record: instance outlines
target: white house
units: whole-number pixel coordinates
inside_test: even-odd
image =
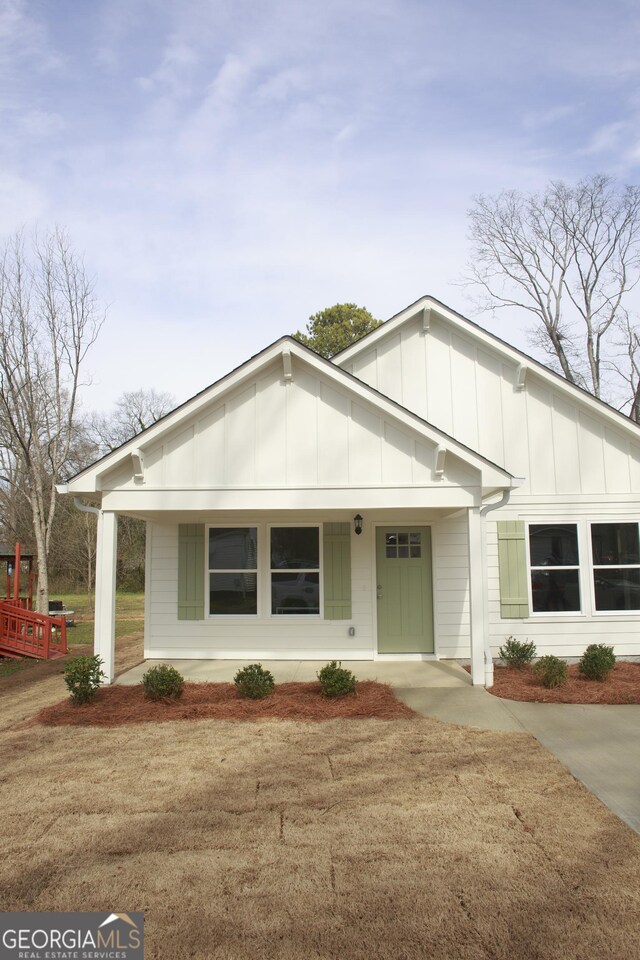
[[[429,296],[424,297],[328,362],[287,336],[276,342],[115,451],[71,479],[62,491],[99,509],[96,603],[96,649],[113,679],[115,569],[117,518],[122,513],[146,520],[146,658],[314,659],[471,658],[473,683],[483,684],[493,656],[508,636],[535,641],[539,654],[580,655],[589,642],[613,643],[618,655],[640,655],[640,430],[633,422]]]

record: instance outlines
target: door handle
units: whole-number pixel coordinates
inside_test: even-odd
[[[381,584],[377,584],[377,599],[381,599],[383,597],[382,586]]]

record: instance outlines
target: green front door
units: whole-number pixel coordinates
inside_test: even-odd
[[[377,529],[376,540],[377,564],[377,613],[378,653],[434,653],[432,580],[431,561],[431,532],[429,527],[388,526]]]

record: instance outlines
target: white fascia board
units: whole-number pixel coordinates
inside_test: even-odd
[[[451,453],[473,468],[483,473],[483,486],[506,488],[511,486],[513,478],[508,472],[428,423],[331,362],[321,357],[291,338],[286,336],[193,398],[115,451],[67,482],[68,492],[76,495],[100,491],[100,477],[135,453],[142,454],[147,447],[155,443],[186,419],[219,400],[246,381],[255,377],[259,371],[278,359],[282,362],[283,353],[300,360],[315,369],[322,376],[336,383],[340,389],[357,396],[391,419],[402,424],[437,446],[444,444]]]
[[[616,427],[632,435],[640,443],[640,428],[626,416],[551,370],[539,361],[512,346],[480,326],[448,308],[431,296],[424,296],[382,324],[370,333],[335,356],[332,361],[335,365],[342,366],[348,364],[359,354],[368,350],[393,333],[406,322],[415,318],[426,309],[439,316],[468,338],[479,342],[489,350],[499,354],[514,363],[514,388],[526,389],[525,377],[533,374],[572,400],[587,407],[593,415],[604,419]]]
[[[280,511],[346,510],[358,512],[375,509],[462,509],[480,505],[484,491],[479,486],[465,485],[416,486],[370,486],[319,488],[244,488],[125,490],[108,491],[103,494],[102,505],[104,510],[120,513],[165,513],[188,512],[206,514],[218,511],[243,511],[247,513],[258,511]]]

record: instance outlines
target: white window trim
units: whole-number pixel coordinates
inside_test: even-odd
[[[266,526],[267,534],[265,540],[266,569],[265,588],[268,606],[268,618],[280,622],[284,620],[288,622],[299,623],[324,620],[323,531],[323,522],[269,522]],[[319,565],[317,569],[307,568],[296,568],[298,573],[318,573],[319,579],[319,614],[281,614],[273,613],[272,604],[271,576],[274,571],[271,566],[271,529],[284,527],[299,529],[308,527],[318,529],[319,551]]]
[[[262,606],[262,593],[260,581],[260,557],[262,533],[260,523],[214,523],[205,524],[206,533],[205,540],[205,592],[207,615],[206,619],[216,622],[221,621],[248,621],[253,622],[261,618]],[[256,545],[257,565],[255,570],[212,570],[209,566],[209,541],[211,529],[256,529]],[[245,613],[235,614],[216,614],[210,612],[210,574],[212,573],[227,573],[231,574],[236,573],[243,574],[255,572],[256,580],[256,614]]]
[[[604,617],[625,618],[623,617],[634,618],[640,613],[640,608],[624,610],[597,610],[596,605],[596,596],[594,576],[596,569],[609,567],[615,569],[640,569],[640,564],[626,564],[608,565],[594,564],[593,559],[591,529],[593,524],[635,524],[638,529],[638,534],[640,538],[640,521],[627,518],[611,517],[595,518],[587,520],[587,541],[589,561],[589,575],[592,617],[600,619]]]
[[[582,538],[582,531],[583,523],[575,517],[564,518],[555,516],[548,520],[544,517],[525,521],[526,558],[527,562],[527,592],[529,607],[529,619],[542,620],[556,620],[560,618],[564,620],[573,618],[582,620],[586,617],[584,564],[582,560],[584,553]],[[534,570],[577,570],[580,596],[580,609],[569,611],[534,611],[533,605],[532,574]],[[531,566],[530,539],[529,529],[531,525],[538,526],[575,526],[578,550],[578,564],[552,567]]]

